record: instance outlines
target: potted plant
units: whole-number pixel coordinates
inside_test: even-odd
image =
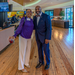
[[[61,18],[64,19],[65,13],[64,15],[64,11],[61,11],[59,15],[64,17]]]

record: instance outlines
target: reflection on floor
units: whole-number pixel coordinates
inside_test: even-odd
[[[34,39],[32,39],[32,45],[30,59],[30,64],[31,68],[30,69],[26,68],[29,72],[27,73],[23,73],[20,71],[18,71],[18,52],[19,48],[18,48],[19,46],[18,45],[19,41],[18,43],[18,36],[15,41],[15,42],[8,47],[0,56],[0,75],[74,75],[74,30],[72,28],[68,29],[59,28],[55,27],[53,27],[52,34],[52,38],[50,42],[50,54],[51,62],[49,70],[46,70],[45,72],[44,67],[45,65],[38,69],[35,69],[36,64],[37,66],[38,60],[38,56],[37,45],[35,39],[34,33],[33,32],[33,36],[32,36]],[[44,57],[45,59],[45,56]]]

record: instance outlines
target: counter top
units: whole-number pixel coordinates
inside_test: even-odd
[[[13,26],[3,29],[0,29],[0,32],[8,29],[12,27],[15,27]]]
[[[12,24],[9,25],[19,25],[20,23],[20,21]]]
[[[13,36],[14,34],[14,26],[7,28],[0,31],[0,51],[2,51],[6,46],[10,44],[8,40],[9,36]]]
[[[55,26],[65,28],[69,28],[69,21],[67,20],[52,20],[52,26]]]
[[[50,20],[53,21],[62,21],[66,22],[70,20]]]

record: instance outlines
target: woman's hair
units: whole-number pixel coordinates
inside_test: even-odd
[[[27,10],[30,10],[32,13],[32,10],[31,9],[26,9],[26,11],[27,13]]]

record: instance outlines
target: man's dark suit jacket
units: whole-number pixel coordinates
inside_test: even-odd
[[[37,40],[37,35],[38,37],[41,42],[41,43],[45,43],[45,39],[51,40],[51,36],[52,28],[50,16],[47,15],[43,13],[42,14],[39,21],[38,26],[37,23],[37,17],[35,15],[33,19],[35,32],[36,38],[36,42]]]

